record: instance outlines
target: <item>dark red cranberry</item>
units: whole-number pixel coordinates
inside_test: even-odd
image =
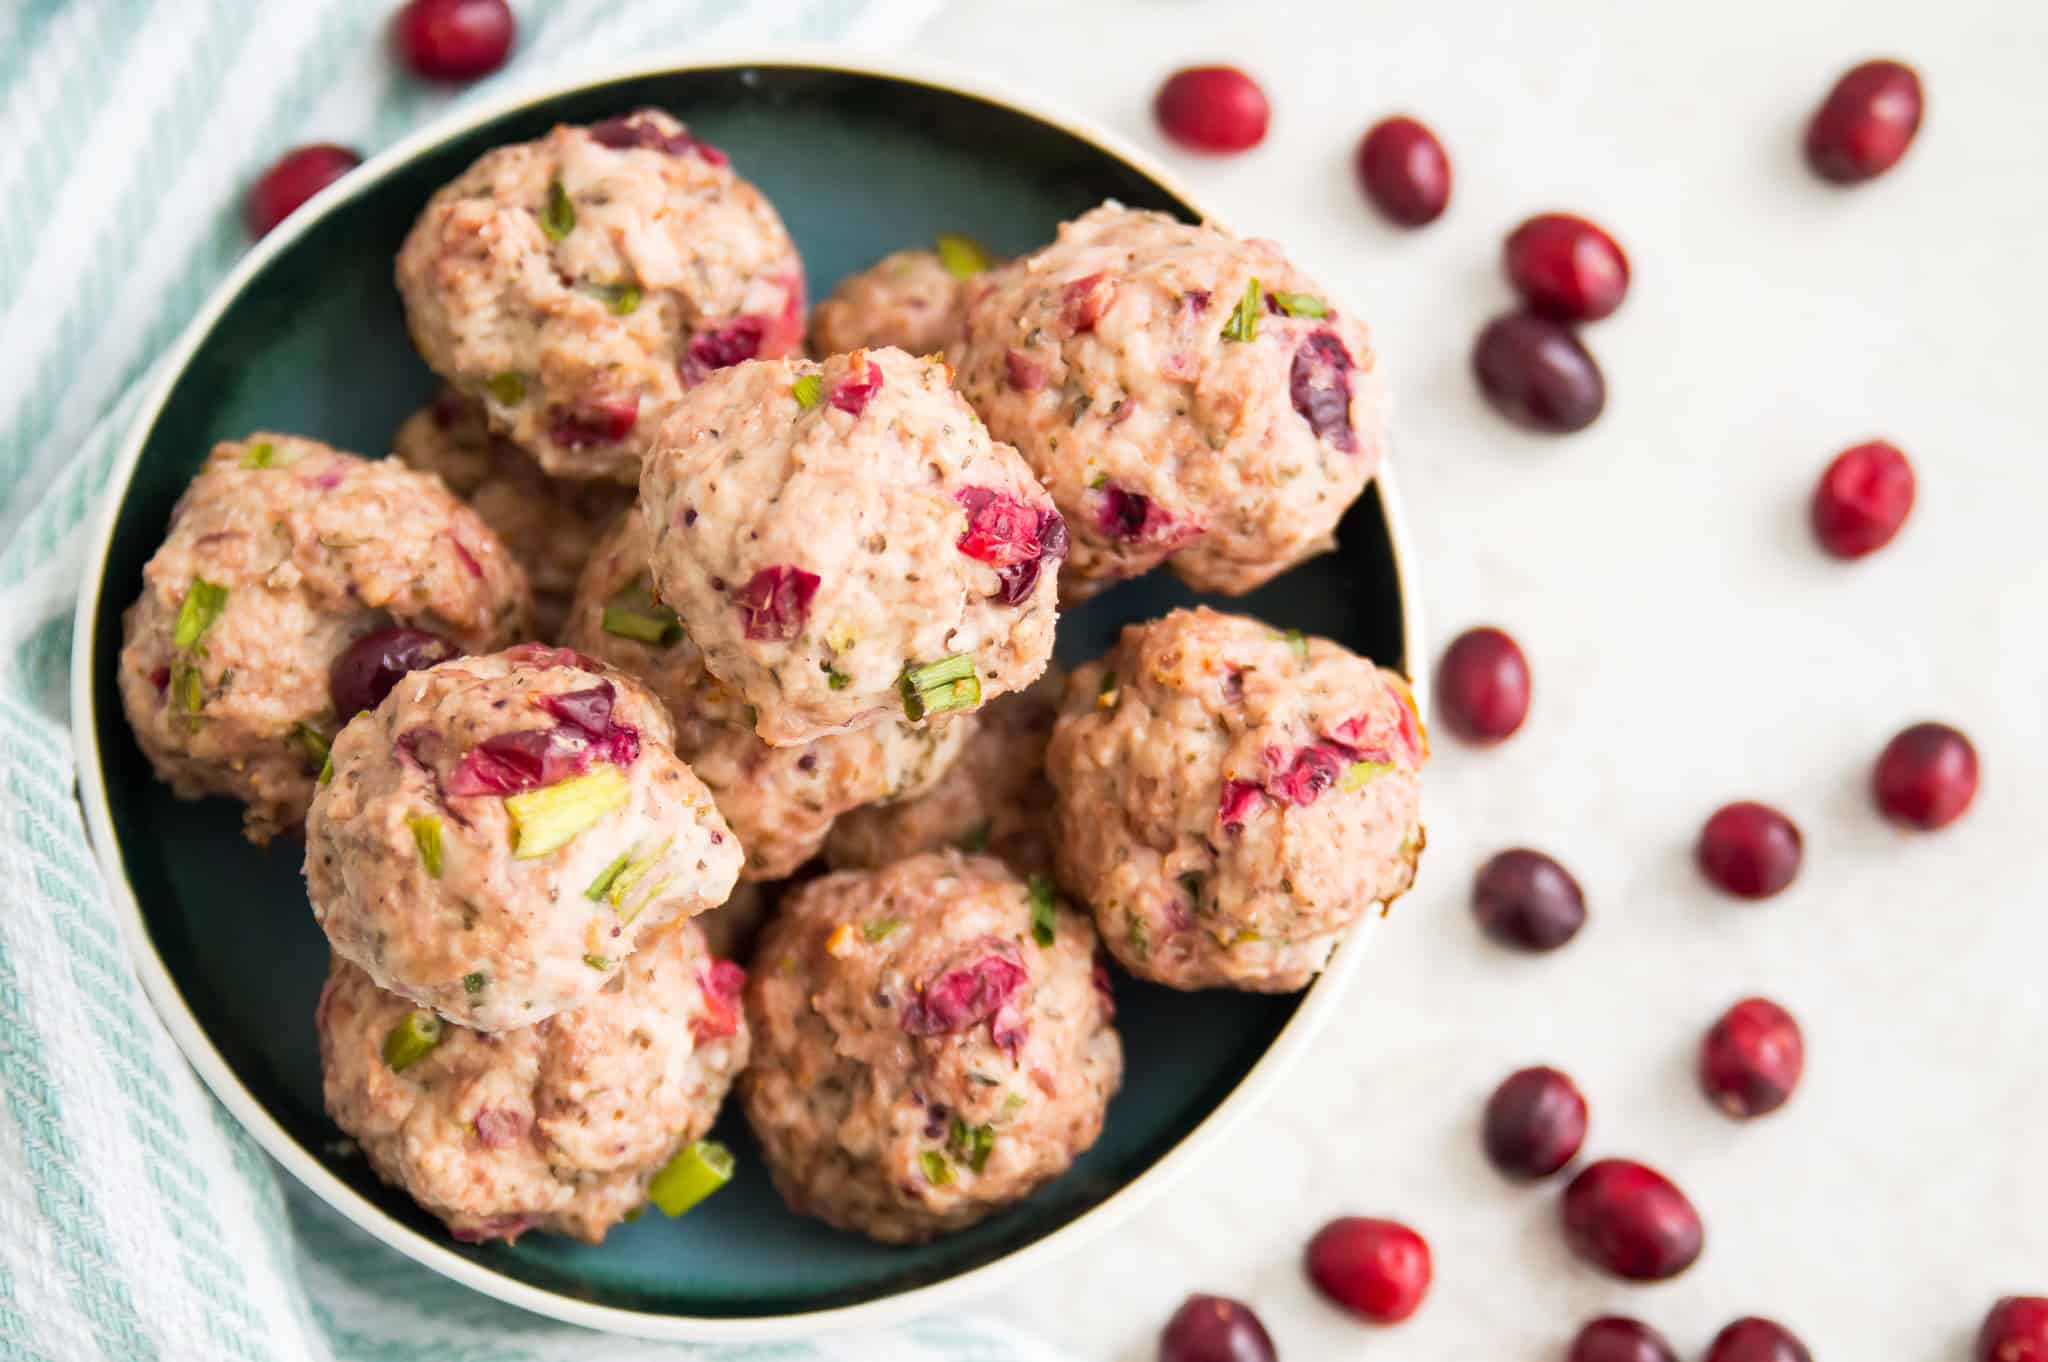
[[[1530,703],[1531,681],[1527,660],[1513,638],[1496,627],[1479,627],[1460,634],[1443,656],[1438,673],[1440,709],[1452,729],[1467,740],[1485,743],[1501,741],[1519,729],[1526,717]]]
[[[1716,1021],[1703,1039],[1699,1060],[1699,1079],[1705,1094],[1730,1116],[1745,1119],[1773,1112],[1788,1100],[1802,1073],[1804,1056],[1802,1034],[1795,1019],[1777,1003],[1754,996],[1732,1006]]]
[[[618,150],[639,148],[657,150],[673,156],[693,153],[710,165],[725,165],[729,159],[722,150],[697,138],[686,129],[674,132],[667,131],[650,116],[653,111],[643,110],[630,115],[619,116],[591,125],[588,130],[590,137],[601,145]]]
[[[1538,851],[1517,848],[1498,853],[1481,867],[1473,889],[1473,909],[1483,931],[1502,944],[1530,951],[1549,951],[1565,944],[1582,928],[1587,916],[1582,890],[1574,877],[1554,859]]]
[[[1569,1076],[1551,1067],[1531,1067],[1512,1074],[1497,1087],[1486,1105],[1482,1126],[1483,1144],[1489,1159],[1500,1171],[1514,1178],[1535,1179],[1546,1177],[1565,1167],[1580,1150],[1587,1129],[1588,1113],[1584,1096]]]
[[[1157,1362],[1278,1362],[1275,1347],[1257,1315],[1247,1305],[1230,1298],[1199,1294],[1190,1296],[1173,1315],[1161,1335]]]
[[[1846,449],[1830,463],[1817,484],[1811,506],[1811,524],[1824,550],[1840,558],[1863,557],[1888,543],[1896,534],[1912,509],[1916,487],[1913,469],[1903,452],[1886,441],[1872,441]]]
[[[1745,1317],[1725,1326],[1709,1345],[1703,1362],[1812,1362],[1812,1354],[1790,1331],[1773,1321],[1757,1317]]]
[[[1290,396],[1293,407],[1309,425],[1317,437],[1343,452],[1355,454],[1358,445],[1350,413],[1352,392],[1349,376],[1355,362],[1340,338],[1330,331],[1320,330],[1306,337],[1297,349],[1290,368]]]
[[[678,376],[685,386],[694,386],[711,371],[733,366],[756,357],[769,330],[767,318],[750,314],[741,316],[724,326],[701,332],[692,338],[677,366]]]
[[[1688,1268],[1701,1252],[1705,1235],[1699,1215],[1682,1191],[1661,1174],[1638,1162],[1605,1158],[1587,1166],[1568,1184],[1562,1199],[1562,1222],[1567,1243],[1581,1258],[1622,1278],[1644,1281],[1666,1279]]]
[[[1270,116],[1268,101],[1258,84],[1246,72],[1230,66],[1210,66],[1183,69],[1170,76],[1155,96],[1154,113],[1163,131],[1174,140],[1188,147],[1211,152],[1239,152],[1258,145],[1266,134]]]
[[[1481,332],[1471,360],[1483,393],[1498,411],[1520,425],[1550,433],[1573,433],[1590,425],[1603,411],[1605,399],[1604,377],[1591,354],[1565,324],[1529,313],[1514,313],[1497,318]]]
[[[460,656],[463,650],[450,640],[426,630],[393,625],[358,638],[335,659],[330,669],[330,693],[337,718],[344,724],[356,714],[378,706],[405,674]]]
[[[332,144],[314,144],[290,150],[274,162],[253,185],[244,204],[244,223],[252,238],[261,238],[312,197],[360,164],[362,158],[350,149]]]
[[[857,417],[862,413],[870,400],[884,385],[884,375],[879,366],[865,356],[859,373],[851,373],[834,386],[827,401],[831,407]]]
[[[638,393],[622,397],[594,397],[571,406],[550,408],[548,434],[550,439],[568,448],[583,448],[617,443],[637,426],[640,401]]]
[[[1432,1279],[1431,1255],[1426,1241],[1412,1229],[1395,1221],[1362,1217],[1343,1217],[1326,1224],[1308,1244],[1305,1267],[1313,1283],[1332,1301],[1368,1321],[1383,1324],[1399,1323],[1415,1313]]]
[[[1766,898],[1781,891],[1794,879],[1802,859],[1803,841],[1799,828],[1778,810],[1754,801],[1738,801],[1719,808],[1704,824],[1696,848],[1696,862],[1710,881],[1725,892],[1747,898]]]
[[[779,565],[758,570],[734,599],[741,613],[745,637],[752,640],[789,642],[799,637],[807,620],[811,601],[821,581],[818,575],[790,565]]]
[[[1063,290],[1061,321],[1073,333],[1090,332],[1113,303],[1117,286],[1106,272],[1097,272],[1068,283]]]
[[[1908,727],[1892,738],[1878,759],[1873,774],[1873,790],[1879,809],[1890,819],[1925,831],[1945,827],[1965,812],[1973,800],[1979,784],[1979,760],[1973,744],[1961,731],[1940,722],[1921,722]]]
[[[1575,1337],[1569,1347],[1565,1362],[1679,1362],[1675,1351],[1664,1337],[1646,1324],[1628,1317],[1604,1316],[1588,1322]]]
[[[1355,170],[1365,195],[1383,215],[1401,226],[1416,227],[1432,222],[1445,211],[1451,191],[1451,167],[1441,142],[1425,124],[1407,116],[1394,116],[1376,123],[1362,138],[1355,153]]]
[[[1867,181],[1889,170],[1904,155],[1918,131],[1925,103],[1920,80],[1914,69],[1896,61],[1873,60],[1854,67],[1838,80],[1808,126],[1804,148],[1810,165],[1822,178],[1841,185]]]
[[[507,0],[410,0],[392,18],[392,41],[401,60],[417,75],[432,80],[457,82],[473,80],[498,69],[506,60],[514,42],[515,20]]]
[[[2008,1296],[1998,1301],[1987,1314],[1976,1340],[1973,1362],[2048,1362],[2048,1296]]]
[[[1627,258],[1613,238],[1599,226],[1581,217],[1562,213],[1546,213],[1528,219],[1509,235],[1504,246],[1504,265],[1510,281],[1534,311],[1567,321],[1594,321],[1612,314],[1624,299],[1630,276]]]

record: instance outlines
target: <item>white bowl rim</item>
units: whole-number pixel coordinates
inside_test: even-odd
[[[440,143],[523,107],[582,90],[635,78],[756,66],[802,67],[909,82],[999,105],[1066,132],[1130,166],[1216,222],[1174,174],[1120,136],[1053,110],[996,83],[933,64],[846,54],[826,47],[791,45],[674,48],[626,63],[586,67],[530,81],[434,120],[363,163],[251,247],[169,349],[115,457],[89,546],[74,617],[71,690],[72,736],[80,793],[94,852],[141,982],[174,1041],[213,1094],[277,1163],[320,1199],[379,1241],[454,1281],[523,1310],[595,1330],[659,1340],[694,1342],[772,1341],[886,1326],[988,1295],[1129,1220],[1185,1175],[1263,1101],[1327,1024],[1365,956],[1369,930],[1353,930],[1260,1058],[1216,1107],[1143,1173],[1066,1224],[994,1260],[937,1282],[850,1305],[754,1318],[659,1314],[598,1304],[533,1285],[478,1264],[390,1216],[331,1172],[285,1130],[245,1087],[195,1018],[155,947],[121,862],[99,756],[93,678],[95,632],[114,529],[146,441],[175,383],[229,304],[265,266],[334,209]],[[1377,480],[1403,614],[1403,650],[1420,706],[1426,708],[1422,620],[1410,585],[1412,549],[1391,469],[1383,465]]]

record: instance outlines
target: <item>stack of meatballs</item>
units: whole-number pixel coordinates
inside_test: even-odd
[[[1241,595],[1322,550],[1383,457],[1382,397],[1368,333],[1271,245],[1105,202],[1013,262],[949,234],[839,284],[806,322],[802,262],[772,204],[713,146],[648,108],[490,152],[429,200],[396,260],[411,337],[445,387],[376,460],[275,431],[217,445],[179,502],[126,619],[119,688],[139,745],[178,796],[240,799],[249,840],[303,835],[308,899],[333,956],[315,1011],[328,1111],[377,1172],[470,1243],[547,1230],[594,1242],[650,1202],[678,1215],[731,1175],[730,1152],[704,1138],[734,1085],[774,1185],[794,1211],[888,1242],[916,1242],[969,1225],[1057,1177],[1096,1139],[1123,1070],[1109,966],[1171,988],[1302,989],[1356,919],[1407,889],[1420,851],[1419,776],[1428,745],[1406,682],[1332,642],[1202,607],[1126,628],[1112,652],[1065,675],[1050,667],[1058,609],[1162,565],[1202,592]]]

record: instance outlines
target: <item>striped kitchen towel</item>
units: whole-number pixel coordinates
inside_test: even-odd
[[[1053,1362],[1044,1348],[980,1320],[940,1316],[879,1335],[771,1345],[667,1345],[604,1337],[528,1315],[449,1283],[375,1242],[284,1179],[182,1062],[136,981],[92,862],[75,796],[65,697],[80,537],[150,368],[244,248],[238,198],[252,175],[289,144],[335,139],[371,153],[446,105],[557,63],[593,63],[684,41],[794,40],[892,45],[928,19],[938,0],[515,0],[522,36],[509,72],[458,94],[421,87],[393,68],[380,38],[393,0],[16,0],[0,5],[0,203],[0,305],[7,363],[0,367],[0,876],[0,1299],[0,1358],[10,1362],[316,1362],[541,1362],[776,1359],[793,1362]]]

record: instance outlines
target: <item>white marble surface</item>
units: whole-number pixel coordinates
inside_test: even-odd
[[[1259,1117],[1128,1229],[988,1304],[1093,1359],[1150,1360],[1157,1327],[1188,1290],[1222,1290],[1255,1303],[1288,1359],[1556,1359],[1579,1320],[1607,1309],[1644,1315],[1694,1357],[1723,1321],[1750,1311],[1781,1317],[1824,1359],[1956,1360],[1993,1296],[2048,1289],[2048,909],[2039,790],[2046,787],[2048,455],[2034,425],[2048,381],[2047,6],[1982,0],[1725,0],[1719,4],[1068,3],[958,0],[916,48],[1098,120],[1158,150],[1235,226],[1278,238],[1375,326],[1399,403],[1395,437],[1435,649],[1469,623],[1502,623],[1524,643],[1537,677],[1532,720],[1505,748],[1482,753],[1440,733],[1428,797],[1431,843],[1421,885],[1397,910],[1336,1024]],[[1646,1289],[1607,1282],[1568,1258],[1555,1231],[1555,1186],[1517,1190],[1494,1177],[1476,1147],[1477,1108],[1500,1076],[1540,1060],[1575,1073],[1594,1108],[1589,1153],[1642,1156],[1687,1187],[1709,1225],[1705,1258],[1675,1282]],[[1518,434],[1480,404],[1466,367],[1472,337],[1509,298],[1495,264],[1501,238],[1524,214],[1556,206],[1590,213],[1630,250],[1635,285],[1619,316],[1586,332],[1610,382],[1609,410],[1589,433],[1556,441]],[[1898,172],[1847,193],[1812,180],[1795,154],[1803,118],[1843,67],[1880,53],[1913,60],[1929,86],[1928,124]],[[1419,1316],[1395,1331],[1355,1327],[1318,1303],[1297,1268],[1303,1242],[1324,1219],[1348,1211],[1407,1219],[1433,1242],[1437,1281]],[[1809,1053],[1806,1083],[1784,1112],[1744,1127],[1711,1111],[1690,1077],[1698,1035],[1723,1006],[1750,991],[1776,996],[1803,1020]],[[1921,502],[1893,547],[1854,566],[1823,558],[1803,524],[1811,483],[1833,451],[1880,433],[1916,459]],[[1577,942],[1550,958],[1515,958],[1479,938],[1465,904],[1478,860],[1515,842],[1551,849],[1585,883],[1594,916]],[[1867,767],[1893,730],[1923,716],[1956,721],[1978,741],[1986,783],[1966,820],[1932,837],[1897,834],[1868,809]],[[1208,161],[1164,148],[1146,114],[1154,83],[1176,64],[1231,59],[1258,73],[1277,104],[1270,140],[1250,156]],[[1381,226],[1355,194],[1347,154],[1365,125],[1397,109],[1423,116],[1448,142],[1458,179],[1449,216],[1416,235]],[[1691,870],[1688,846],[1707,811],[1745,795],[1779,803],[1804,825],[1807,864],[1792,890],[1760,907],[1716,897]]]

